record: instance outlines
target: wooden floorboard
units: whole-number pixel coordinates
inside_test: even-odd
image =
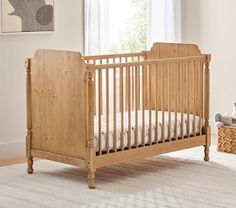
[[[26,157],[24,156],[15,158],[8,159],[0,160],[0,167],[11,165],[15,164],[22,163],[26,162]]]

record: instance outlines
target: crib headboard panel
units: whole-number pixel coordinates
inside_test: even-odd
[[[201,54],[201,52],[197,45],[193,44],[189,44],[171,43],[154,43],[150,51],[147,51],[147,59],[153,59],[162,58],[160,59],[167,58],[172,58],[183,57],[196,56]]]
[[[32,149],[40,150],[72,157],[81,158],[83,157],[86,143],[86,123],[84,122],[86,117],[85,102],[85,81],[84,83],[86,67],[84,67],[81,54],[77,52],[73,52],[49,50],[38,50],[35,55],[30,61],[30,89],[28,95],[29,96],[32,108],[27,109],[31,109],[32,129]]]
[[[144,94],[145,105],[147,109],[151,106],[152,109],[155,109],[156,102],[155,99],[158,98],[157,108],[161,110],[161,109],[180,112],[182,110],[186,113],[193,113],[202,117],[203,113],[204,100],[203,93],[205,80],[204,79],[204,66],[207,56],[202,55],[197,45],[191,44],[160,43],[159,43],[155,43],[150,51],[147,52],[147,60],[156,59],[175,59],[178,61],[168,61],[164,64],[152,65],[147,66],[144,71],[144,79],[146,88]],[[179,58],[183,57],[181,62]]]

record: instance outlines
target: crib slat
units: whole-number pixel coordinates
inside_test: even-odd
[[[162,119],[162,142],[165,143],[165,127],[164,129],[165,125],[165,116],[164,101],[164,94],[165,96],[164,87],[164,68],[162,63],[161,66],[161,103]]]
[[[178,101],[178,90],[179,90],[178,86],[179,70],[179,63],[175,63],[174,74],[174,83],[175,97],[174,95],[175,101],[175,108],[174,106],[175,112],[175,125],[174,130],[175,140],[178,140],[177,129],[177,117]]]
[[[131,68],[129,67],[126,68],[127,72],[127,87],[126,85],[127,91],[127,100],[128,116],[128,148],[131,149],[131,99],[130,101],[131,95],[131,85],[130,80],[131,80],[130,78]]]
[[[124,106],[124,111],[127,112],[128,108],[127,99],[128,95],[127,97],[128,94],[127,89],[127,84],[128,80],[127,82],[128,76],[127,71],[127,67],[124,67],[124,74],[125,72],[124,81],[124,103],[125,101]]]
[[[106,151],[108,155],[110,153],[109,146],[109,122],[110,124],[109,117],[109,69],[106,69]]]
[[[131,74],[130,72],[131,78],[131,90],[132,88],[131,93],[131,110],[133,111],[135,107],[134,100],[134,78],[135,80],[134,73],[134,66],[132,66],[131,69]],[[134,62],[135,56],[131,56],[131,62]]]
[[[187,136],[189,139],[190,135],[190,64],[191,63],[187,62]]]
[[[128,75],[129,77],[127,68],[131,66],[126,66],[125,69],[125,75],[126,73],[125,78],[125,110],[128,111],[128,95],[129,91],[128,93],[128,86],[127,88],[128,82]],[[128,57],[125,57],[125,63],[129,62],[128,61]]]
[[[139,65],[137,65],[137,88],[135,88],[137,92],[137,109],[140,110],[141,109],[140,105],[141,101],[140,100],[141,96],[140,95],[141,91],[140,86],[141,80],[140,82],[141,74],[141,66]]]
[[[102,153],[102,144],[101,137],[102,131],[101,122],[102,106],[102,97],[103,99],[102,90],[102,72],[100,69],[98,72],[98,77],[99,75],[98,80],[98,124],[99,132],[98,130],[99,135],[98,135],[99,151],[99,155],[103,154]]]
[[[144,87],[145,80],[144,73],[145,73],[144,69],[144,65],[142,65],[142,146],[145,146],[145,110],[144,112],[145,106],[144,93],[145,93],[144,89],[145,85]]]
[[[131,92],[132,96],[131,102],[132,104],[132,108],[130,109],[134,110],[135,108],[135,75],[134,74],[135,70],[135,66],[133,66],[132,69],[132,76],[131,74],[132,80],[132,88]],[[133,58],[132,56],[132,62],[133,60],[134,56]]]
[[[120,67],[120,104],[121,120],[121,150],[124,151],[124,112],[123,105],[124,107],[123,96],[123,90],[124,92],[123,85],[123,67]]]
[[[95,96],[94,94],[95,98],[95,100],[96,102],[97,98],[97,85],[96,84],[98,71],[95,71],[94,74],[95,85],[94,86]],[[97,111],[97,103],[95,102],[95,105],[94,113],[96,116],[98,112]],[[94,60],[94,64],[96,64],[96,60]]]
[[[148,93],[149,101],[149,145],[152,145],[152,118],[151,103],[151,99],[152,101],[151,96],[151,65],[147,65],[147,69],[149,74],[149,83],[148,81],[149,85],[149,89]]]
[[[167,67],[168,67],[167,70],[167,75],[168,91],[168,139],[170,143],[171,140],[171,118],[170,103],[170,64],[168,64]]]
[[[196,130],[195,126],[196,122],[196,83],[195,79],[197,78],[196,75],[196,69],[197,65],[195,60],[194,62],[193,75],[193,103],[194,101],[193,108],[193,135],[196,136]]]
[[[117,151],[117,145],[116,130],[116,125],[117,127],[116,120],[116,68],[114,68],[113,71],[113,99],[114,97],[113,102],[113,129],[114,127],[113,132],[113,148],[116,153]],[[114,62],[116,61],[114,60],[113,60]]]
[[[138,81],[139,77],[138,75],[139,71],[139,67],[137,66],[135,66],[135,147],[138,148],[138,100],[139,98],[138,93],[139,95],[138,86]]]
[[[184,96],[185,98],[184,91],[184,78],[183,80],[185,70],[186,68],[184,63],[182,62],[181,61],[180,80],[180,85],[181,91],[180,89],[181,94],[180,98],[181,97],[180,101],[181,99],[181,138],[184,139],[184,117],[183,113],[184,109]]]
[[[155,65],[155,71],[156,77],[155,81],[156,79],[155,86],[155,93],[156,91],[155,96],[155,143],[158,144],[158,122],[159,124],[158,117],[158,80],[157,82],[158,78],[158,65]]]

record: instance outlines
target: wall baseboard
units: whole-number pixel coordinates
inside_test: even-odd
[[[22,141],[17,141],[2,143],[0,143],[0,160],[12,158],[19,157],[21,157],[25,155],[25,141],[20,140]]]

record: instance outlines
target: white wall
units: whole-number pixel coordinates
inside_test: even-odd
[[[182,28],[182,32],[181,37],[182,35],[182,41],[185,42],[193,43],[197,43],[199,42],[199,38],[200,18],[200,5],[199,0],[181,0],[181,6],[182,6],[181,10],[181,14],[182,24],[181,23]]]
[[[56,31],[51,34],[17,35],[7,36],[0,36],[0,159],[4,157],[11,157],[23,153],[24,148],[24,140],[26,129],[25,120],[25,70],[23,66],[25,57],[31,57],[37,48],[50,48],[76,50],[83,51],[83,11],[82,0],[57,0],[55,9]],[[233,102],[236,101],[236,70],[235,63],[236,57],[235,53],[236,45],[236,15],[235,11],[236,5],[236,0],[182,0],[182,38],[184,42],[198,43],[203,52],[208,52],[212,54],[211,75],[211,118],[216,111],[222,112],[231,111]]]
[[[184,42],[194,42],[199,45],[203,52],[208,52],[212,54],[211,75],[211,115],[213,121],[214,112],[231,112],[233,107],[233,102],[236,101],[236,28],[236,11],[235,13],[236,4],[236,0],[182,0],[182,37]],[[215,133],[215,128],[213,124],[213,133]]]
[[[0,159],[9,157],[13,157],[21,154],[22,156],[24,149],[24,140],[26,133],[26,112],[25,107],[26,103],[25,86],[25,78],[24,59],[28,57],[32,57],[36,49],[41,48],[76,50],[83,52],[83,0],[57,0],[55,7],[55,32],[48,34],[38,34],[16,35],[0,36]]]

